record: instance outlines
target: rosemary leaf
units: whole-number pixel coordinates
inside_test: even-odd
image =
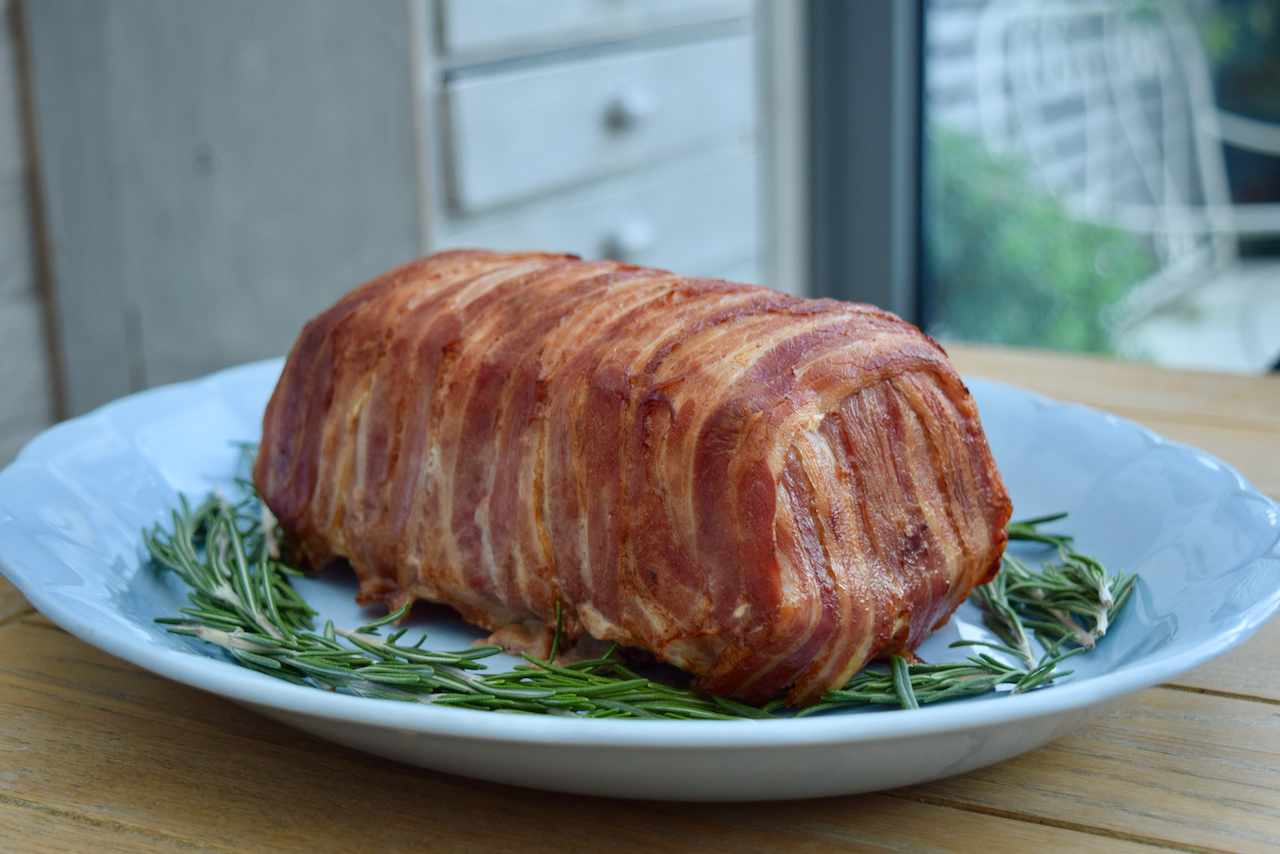
[[[622,665],[616,645],[600,658],[566,664],[554,663],[563,645],[563,612],[557,602],[555,631],[547,661],[528,655],[509,672],[489,672],[482,660],[501,651],[496,645],[453,652],[422,649],[423,637],[411,645],[400,644],[405,628],[380,638],[380,630],[406,616],[410,604],[352,630],[326,623],[318,635],[311,626],[315,613],[288,581],[301,574],[281,559],[282,535],[245,478],[236,479],[246,497],[234,503],[217,491],[196,507],[181,495],[168,530],[158,525],[142,535],[156,566],[175,572],[189,588],[190,607],[178,609],[182,616],[157,619],[171,631],[215,644],[245,667],[292,683],[371,698],[442,705],[504,713],[656,719],[769,719],[783,708],[780,697],[758,706],[653,682]],[[1099,562],[1074,551],[1071,536],[1041,532],[1037,526],[1064,518],[1060,514],[1008,525],[1010,539],[1035,542],[1057,549],[1059,559],[1036,572],[1009,555],[993,582],[972,592],[972,598],[1003,643],[959,642],[984,649],[962,662],[909,663],[901,656],[892,656],[887,672],[870,667],[811,706],[794,713],[799,717],[855,706],[896,705],[905,709],[1004,689],[1016,694],[1047,685],[1064,674],[1057,665],[1104,637],[1133,590],[1135,575],[1110,576]],[[1044,639],[1045,652],[1039,658],[1032,653],[1031,636]],[[991,652],[1021,660],[1021,667],[1003,662]],[[252,445],[241,446],[251,460]]]

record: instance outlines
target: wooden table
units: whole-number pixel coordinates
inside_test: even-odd
[[[1238,649],[1177,681],[1141,692],[1099,722],[1031,753],[963,776],[889,792],[795,802],[736,804],[633,802],[538,792],[443,775],[360,754],[294,731],[216,697],[161,679],[88,646],[53,626],[0,579],[0,852],[209,852],[580,851],[975,851],[1249,851],[1280,851],[1280,621],[1274,621]],[[1242,378],[1172,372],[1073,356],[953,345],[952,356],[962,370],[1113,411],[1217,455],[1243,472],[1257,487],[1280,499],[1280,377]]]

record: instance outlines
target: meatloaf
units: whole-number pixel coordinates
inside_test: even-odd
[[[359,602],[398,606],[418,598],[448,604],[506,646],[546,653],[559,603],[565,641],[596,639],[639,648],[695,674],[695,687],[724,696],[759,702],[790,686],[788,703],[807,704],[846,681],[871,658],[910,652],[999,567],[1011,505],[981,428],[975,403],[938,344],[911,325],[872,306],[792,297],[768,289],[565,255],[458,250],[419,259],[359,287],[307,325],[291,351],[266,413],[254,480],[300,561],[315,568],[344,557],[359,577]]]

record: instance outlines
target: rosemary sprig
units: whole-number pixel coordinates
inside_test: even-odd
[[[1133,590],[1136,576],[1122,571],[1111,577],[1097,559],[1075,552],[1072,536],[1042,533],[1035,529],[1035,523],[1062,518],[1062,514],[1018,526],[1009,525],[1011,539],[1030,540],[1056,546],[1058,561],[1042,561],[1040,573],[1034,573],[1017,557],[1005,554],[1000,574],[1004,579],[1002,586],[1008,607],[1018,610],[1024,626],[1033,630],[1043,643],[1070,641],[1090,650],[1106,632]]]
[[[343,689],[360,696],[498,711],[608,717],[710,719],[773,717],[773,712],[644,679],[624,666],[611,649],[604,657],[561,666],[529,656],[511,672],[487,674],[481,660],[501,651],[495,645],[445,653],[421,648],[425,635],[412,645],[399,643],[405,628],[383,639],[379,629],[405,616],[409,605],[353,630],[326,625],[320,634],[313,632],[313,612],[286,581],[292,570],[271,554],[272,533],[254,496],[234,504],[216,493],[194,509],[183,497],[181,509],[173,513],[171,532],[158,525],[143,537],[156,563],[177,573],[189,587],[190,607],[179,609],[184,618],[161,618],[171,631],[221,646],[241,665],[286,681],[331,690]]]
[[[840,689],[828,691],[820,703],[796,712],[798,717],[836,709],[884,704],[913,709],[920,705],[989,693],[1004,685],[1012,686],[1010,693],[1021,693],[1049,684],[1053,679],[1071,673],[1056,671],[1057,665],[1067,658],[1085,651],[1078,648],[1065,653],[1047,652],[1034,667],[1024,669],[1005,663],[986,653],[969,657],[965,662],[923,663],[907,664],[902,656],[892,656],[889,672],[866,670]]]
[[[290,585],[288,577],[300,574],[281,560],[276,522],[245,480],[237,480],[247,496],[234,504],[218,491],[193,508],[184,496],[168,531],[158,524],[143,537],[155,563],[176,573],[190,588],[182,617],[157,619],[172,631],[220,646],[244,667],[293,683],[374,698],[494,711],[591,717],[694,719],[773,718],[783,703],[777,699],[758,707],[648,680],[623,665],[615,646],[600,658],[563,665],[553,663],[561,646],[562,616],[557,606],[556,631],[548,661],[531,656],[508,672],[489,672],[483,660],[501,651],[496,645],[451,652],[422,649],[425,635],[411,645],[400,643],[406,628],[383,637],[380,630],[406,615],[408,606],[351,630],[327,623],[318,634],[312,621],[316,614]],[[1050,684],[1064,659],[1088,649],[1103,635],[1132,589],[1134,576],[1109,577],[1098,562],[1073,552],[1070,537],[1040,532],[1036,526],[1060,516],[1009,525],[1010,538],[1033,540],[1058,548],[1060,560],[1037,574],[1011,556],[993,582],[972,595],[1004,643],[960,642],[990,648],[961,662],[927,664],[894,656],[887,671],[868,669],[796,716],[855,706],[890,704],[906,708],[994,691],[1004,686],[1014,694]],[[1042,642],[1046,650],[1038,659],[1032,655],[1029,632]],[[991,651],[1014,655],[1026,666],[1020,667],[999,660]]]
[[[908,664],[901,656],[893,656],[889,672],[866,670],[841,689],[828,691],[820,703],[797,714],[805,715],[833,709],[893,703],[909,710],[923,704],[993,692],[1006,685],[1009,693],[1022,693],[1045,685],[1072,672],[1057,669],[1064,660],[1092,649],[1112,623],[1132,591],[1137,576],[1121,572],[1111,577],[1097,560],[1074,551],[1072,536],[1041,531],[1038,526],[1067,517],[1064,513],[1008,524],[1009,539],[1033,542],[1056,548],[1058,562],[1044,561],[1037,573],[1016,557],[1005,553],[1000,571],[992,581],[971,591],[970,600],[982,610],[984,622],[1003,642],[999,644],[982,641],[958,641],[950,647],[981,647],[1020,659],[1023,666],[1010,665],[984,651],[961,662]],[[1044,652],[1037,658],[1030,643],[1033,636],[1040,642]]]

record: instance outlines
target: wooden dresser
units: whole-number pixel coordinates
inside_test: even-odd
[[[511,249],[543,248],[675,269],[684,274],[758,281],[759,157],[756,128],[756,49],[750,3],[743,0],[641,3],[634,0],[590,0],[545,6],[513,0],[443,0],[418,32],[424,160],[429,172],[423,203],[430,213],[424,242],[434,247],[464,245]]]

